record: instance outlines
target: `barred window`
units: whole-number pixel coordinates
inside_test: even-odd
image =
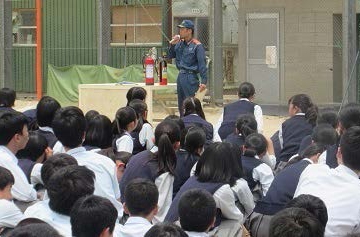
[[[12,36],[13,45],[16,46],[36,46],[36,22],[35,18],[36,16],[35,12],[36,13],[35,9],[14,9],[12,13],[12,29],[13,29],[12,33],[13,37]]]

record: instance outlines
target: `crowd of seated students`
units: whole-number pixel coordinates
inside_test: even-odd
[[[288,101],[289,117],[270,139],[262,135],[263,127],[262,108],[254,102],[255,88],[250,82],[240,84],[238,92],[239,100],[226,106],[216,126],[208,122],[199,100],[191,97],[185,99],[183,107],[184,117],[169,116],[155,126],[147,121],[146,91],[140,87],[130,88],[126,96],[127,106],[118,109],[112,119],[93,110],[85,113],[75,106],[63,107],[52,97],[44,96],[33,110],[21,113],[13,109],[16,96],[15,90],[7,88],[0,89],[0,236],[58,236],[97,237],[210,236],[288,237],[293,236],[355,236],[360,233],[360,104],[352,103],[345,106],[338,113],[330,108],[320,110],[306,93],[294,95]]]

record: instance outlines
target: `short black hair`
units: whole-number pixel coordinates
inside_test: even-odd
[[[147,93],[145,89],[141,87],[133,87],[129,89],[126,95],[127,101],[127,106],[129,106],[130,102],[135,99],[145,100],[147,95]]]
[[[181,227],[186,231],[204,232],[207,231],[214,220],[216,215],[216,204],[214,198],[208,191],[200,189],[190,189],[182,194],[179,201],[178,208],[180,220]]]
[[[52,122],[54,118],[56,111],[61,108],[61,106],[59,102],[53,98],[49,96],[43,96],[40,100],[37,105],[36,112],[37,121],[39,126],[44,127],[50,127],[52,126]]]
[[[208,182],[229,184],[231,187],[235,184],[238,179],[243,177],[243,174],[241,160],[241,153],[239,148],[234,145],[229,143],[224,143],[216,142],[211,144],[205,149],[198,162],[196,166],[195,174],[200,182]],[[221,157],[221,159],[218,158]]]
[[[341,138],[340,145],[340,149],[342,154],[342,158],[344,165],[353,170],[355,170],[359,171],[360,169],[360,127],[358,126],[354,126],[349,128],[348,128],[342,136]]]
[[[12,174],[9,170],[1,166],[0,167],[0,190],[4,190],[8,185],[13,185],[15,182],[14,176]]]
[[[196,126],[192,126],[185,129],[187,132],[184,139],[184,146],[187,151],[191,153],[195,153],[196,150],[203,147],[206,141],[206,135],[204,129],[200,127]]]
[[[236,121],[236,127],[239,133],[245,138],[249,135],[257,132],[257,122],[254,115],[247,113],[249,114],[245,114],[239,115]]]
[[[61,237],[61,235],[50,225],[46,223],[37,223],[33,224],[25,225],[19,227],[15,227],[15,229],[14,230],[10,232],[9,236],[12,237],[50,237],[48,236],[55,237]]]
[[[315,127],[314,127],[312,135],[312,140],[317,143],[321,145],[327,146],[332,145],[336,143],[338,139],[338,135],[336,130],[329,124],[323,123],[325,124],[320,124]]]
[[[257,133],[253,133],[246,137],[244,147],[245,147],[244,154],[246,156],[251,156],[260,155],[267,151],[267,141],[265,137],[261,134]]]
[[[128,183],[125,189],[124,196],[125,203],[129,211],[131,216],[139,216],[144,217],[150,214],[151,211],[157,206],[159,194],[158,190],[155,184],[149,180],[140,178],[138,178],[133,180]]]
[[[16,111],[4,110],[5,111],[0,111],[0,145],[7,145],[11,140],[14,136],[16,134],[22,134],[22,133],[24,126],[27,126],[28,122],[28,121],[25,115],[21,113]]]
[[[360,126],[360,105],[356,103],[353,103],[345,105],[339,114],[339,120],[341,124],[341,125],[344,129],[348,129],[353,126]]]
[[[146,234],[145,233],[144,237],[188,237],[188,236],[184,230],[183,230],[178,226],[172,223],[159,223],[150,228]]]
[[[249,99],[251,97],[255,95],[255,88],[253,84],[249,82],[245,82],[241,83],[238,89],[238,94],[239,98],[245,98]]]
[[[13,89],[9,88],[3,88],[1,89],[0,90],[0,107],[10,107],[14,106],[16,97],[16,93]]]
[[[35,162],[45,151],[48,146],[48,142],[44,136],[36,132],[30,130],[29,135],[29,139],[24,149],[18,151],[16,155],[19,158],[29,159]]]
[[[70,219],[72,231],[72,235],[78,237],[97,237],[101,234],[104,229],[109,228],[109,232],[112,233],[113,232],[118,215],[118,213],[116,209],[113,205],[108,199],[94,195],[90,195],[81,198],[74,204],[70,213]]]
[[[103,149],[108,148],[112,146],[112,124],[110,120],[107,116],[103,115],[96,115],[91,119],[87,125],[87,128],[83,145],[87,145],[97,147]]]
[[[320,109],[317,118],[317,124],[329,124],[334,128],[336,129],[338,126],[339,122],[339,118],[338,114],[334,109],[328,108],[323,108],[325,109]]]
[[[319,198],[315,196],[307,194],[303,194],[291,200],[287,203],[286,208],[294,207],[303,208],[305,209],[314,215],[320,222],[324,227],[326,226],[328,219],[328,215],[326,206],[324,202]]]
[[[69,216],[72,207],[75,202],[80,198],[84,196],[93,194],[94,190],[94,186],[95,176],[94,172],[90,170],[84,166],[73,166],[75,165],[61,168],[52,175],[48,181],[47,188],[49,199],[49,206],[51,210],[58,213]]]
[[[70,107],[60,108],[56,113],[53,122],[53,129],[56,136],[61,143],[65,146],[70,148],[74,148],[82,144],[86,124],[84,115],[82,111],[78,108],[74,106],[68,106]]]
[[[86,123],[88,126],[89,122],[96,116],[101,114],[97,111],[95,110],[94,110],[88,110],[90,111],[86,112],[84,116],[85,116]]]
[[[316,217],[305,209],[301,208],[293,207],[291,208],[287,208],[280,211],[272,217],[270,222],[269,233],[269,237],[324,237],[325,228]]]
[[[46,160],[41,168],[41,178],[46,189],[49,180],[52,174],[53,174],[58,170],[64,167],[66,167],[72,165],[78,165],[77,160],[73,157],[72,156],[65,153],[59,153],[50,157]]]

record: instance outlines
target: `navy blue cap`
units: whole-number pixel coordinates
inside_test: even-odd
[[[180,28],[185,28],[194,29],[194,23],[190,20],[183,20],[180,25],[177,26]]]

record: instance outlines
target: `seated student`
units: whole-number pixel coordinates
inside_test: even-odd
[[[49,96],[43,96],[38,103],[36,109],[36,116],[39,129],[35,132],[45,137],[47,141],[50,148],[54,148],[54,147],[58,140],[56,137],[52,128],[52,122],[55,114],[57,110],[61,108],[61,106],[58,101],[53,98]],[[60,146],[60,144],[57,145]]]
[[[175,152],[177,158],[175,172],[175,176],[173,188],[173,198],[181,187],[186,181],[190,176],[191,170],[195,164],[199,159],[204,150],[204,146],[206,141],[206,137],[205,133],[202,128],[196,127],[188,127],[186,130],[187,132],[184,139],[184,147]]]
[[[85,133],[85,118],[81,110],[76,107],[70,106],[58,110],[54,118],[53,127],[55,133],[59,140],[64,146],[66,153],[74,157],[77,161],[79,165],[84,165],[95,173],[96,177],[95,182],[95,194],[109,199],[118,210],[119,217],[121,217],[123,212],[122,206],[120,202],[120,193],[117,178],[115,164],[111,159],[91,151],[87,151],[82,145]]]
[[[305,209],[315,216],[325,228],[328,220],[328,216],[327,209],[324,202],[319,198],[312,195],[309,195],[303,194],[291,200],[287,203],[286,208],[296,207]]]
[[[288,162],[291,156],[295,155],[298,152],[301,141],[304,137],[311,134],[312,130],[315,125],[317,117],[317,107],[313,104],[311,99],[308,95],[304,94],[298,94],[291,97],[288,102],[289,106],[289,114],[290,118],[283,122],[279,130],[278,136],[281,149],[280,154],[278,158],[278,162]]]
[[[286,167],[276,176],[271,184],[266,196],[261,199],[257,202],[253,212],[248,219],[246,226],[250,231],[252,236],[259,237],[264,237],[268,236],[268,229],[272,216],[281,210],[285,208],[286,204],[293,199],[296,188],[301,174],[305,168],[309,165],[317,162],[321,153],[324,151],[325,147],[314,143],[309,146],[301,156],[302,160]]]
[[[116,208],[113,205],[109,200],[95,195],[89,195],[91,196],[86,196],[79,199],[74,204],[70,213],[70,219],[72,232],[72,236],[81,237],[105,237],[112,236],[118,216]]]
[[[94,110],[88,110],[90,111],[86,112],[84,116],[85,116],[86,123],[86,127],[87,129],[90,122],[93,118],[96,118],[94,117],[101,114],[98,111]]]
[[[14,177],[9,170],[0,166],[0,229],[5,228],[13,228],[20,222],[23,217],[23,213],[21,211],[11,200],[12,200],[11,189],[15,181]]]
[[[176,156],[175,151],[179,148],[180,130],[175,122],[168,120],[164,120],[155,128],[155,143],[157,152],[152,153],[153,149],[150,151],[147,150],[139,153],[132,157],[127,165],[123,176],[120,183],[120,190],[122,194],[121,198],[124,203],[124,196],[123,196],[125,188],[130,181],[136,178],[145,178],[154,182],[158,189],[160,194],[158,203],[159,205],[159,209],[158,213],[154,218],[153,222],[162,222],[167,212],[172,200],[173,185],[176,163]]]
[[[152,227],[151,223],[158,210],[158,203],[159,193],[157,188],[155,184],[149,180],[145,179],[138,178],[131,181],[129,183],[125,188],[124,197],[125,200],[124,205],[125,212],[129,214],[130,216],[124,225],[120,225],[116,227],[115,233],[119,236],[124,237],[143,237],[148,230]]]
[[[270,167],[261,160],[266,153],[268,144],[266,138],[261,134],[255,133],[246,137],[245,141],[245,145],[243,147],[243,154],[241,157],[243,167],[245,176],[245,180],[247,181],[248,185],[254,196],[255,201],[256,200],[263,196],[265,196],[274,178],[273,172]]]
[[[178,226],[174,224],[170,223],[159,223],[150,228],[148,232],[146,233],[144,237],[188,237],[188,236],[184,230],[183,230]]]
[[[129,89],[126,95],[127,103],[128,104],[125,106],[129,106],[130,102],[135,99],[137,99],[141,100],[145,102],[145,101],[147,94],[146,90],[142,87],[133,87]]]
[[[28,136],[27,121],[26,117],[22,114],[18,112],[14,111],[0,111],[0,166],[8,169],[14,175],[15,181],[11,192],[14,198],[19,201],[26,202],[31,202],[37,200],[37,193],[33,187],[28,181],[25,174],[18,165],[18,160],[15,155],[17,152],[25,147],[28,141]],[[42,167],[37,167],[39,170]]]
[[[216,216],[216,212],[217,210],[215,200],[212,195],[208,192],[204,190],[200,189],[192,189],[183,193],[179,201],[178,207],[179,213],[180,223],[183,230],[185,230],[189,237],[202,236],[210,236],[207,234],[211,228],[214,227]]]
[[[239,115],[249,113],[254,114],[255,118],[257,122],[257,131],[262,134],[263,128],[263,118],[262,111],[261,107],[253,102],[255,95],[255,90],[254,85],[248,82],[244,82],[239,85],[238,94],[239,100],[230,104],[229,104],[224,107],[224,111],[220,118],[218,123],[215,129],[214,141],[220,141],[226,138],[230,134],[235,132],[235,128],[236,120]]]
[[[47,237],[51,236],[52,237],[64,237],[58,233],[52,226],[46,223],[36,223],[38,224],[33,224],[17,227],[9,234],[9,237]]]
[[[18,164],[25,174],[29,182],[30,184],[31,182],[31,176],[32,170],[35,164],[38,163],[40,164],[44,162],[47,156],[51,155],[51,151],[48,147],[48,143],[44,136],[41,135],[32,131],[33,132],[29,132],[29,139],[27,143],[25,148],[18,151],[16,155],[18,159]]]
[[[136,128],[130,133],[132,137],[134,142],[134,146],[132,154],[134,155],[142,151],[147,150],[151,150],[152,147],[153,149],[155,139],[153,129],[151,125],[147,120],[147,105],[143,100],[135,99],[130,102],[129,106],[133,108],[138,115],[138,122]]]
[[[324,227],[317,218],[305,209],[293,207],[294,208],[287,208],[277,213],[272,219],[270,223],[269,233],[269,237],[292,237],[296,236],[303,237],[324,237]]]
[[[107,116],[103,115],[96,115],[88,122],[87,123],[87,127],[85,135],[85,139],[83,143],[83,145],[87,151],[92,151],[97,152],[101,150],[102,149],[106,149],[112,147],[112,124],[110,120]]]
[[[133,151],[134,144],[132,136],[130,134],[136,127],[137,126],[138,118],[136,113],[134,109],[128,106],[126,107],[120,108],[116,113],[115,118],[113,122],[113,133],[114,137],[113,142],[113,148],[118,152],[124,151],[125,152],[132,153]]]
[[[227,142],[231,143],[242,149],[243,145],[245,144],[245,140],[248,135],[255,133],[257,133],[257,123],[255,119],[254,115],[250,114],[241,114],[243,115],[239,115],[236,121],[236,133],[232,133],[228,135],[224,141]]]
[[[16,97],[16,93],[13,89],[7,88],[1,88],[0,91],[0,110],[4,110],[15,111],[11,108],[14,106]]]
[[[359,217],[360,209],[360,204],[358,200],[360,199],[360,186],[358,174],[360,169],[360,155],[359,151],[360,141],[360,126],[349,127],[342,136],[338,153],[338,159],[339,165],[336,169],[331,169],[326,165],[312,165],[307,167],[302,173],[299,180],[297,188],[294,195],[295,198],[301,194],[310,194],[318,197],[325,202],[328,212],[328,219],[325,232],[327,236],[343,236],[347,234],[360,234],[360,221]]]
[[[250,214],[254,206],[254,205],[251,193],[244,179],[242,179],[242,168],[240,158],[240,150],[231,144],[227,143],[213,143],[207,147],[201,156],[196,166],[195,175],[190,177],[182,186],[176,195],[166,216],[165,221],[173,222],[177,221],[179,216],[178,207],[178,203],[182,194],[189,189],[198,188],[206,190],[212,194],[215,199],[217,208],[221,211],[217,217],[217,225],[219,225],[222,219],[235,220],[242,224],[243,220],[243,214],[236,205],[237,200],[244,211],[245,215]]]
[[[31,217],[40,219],[46,222],[52,226],[61,234],[65,237],[71,236],[70,211],[76,201],[82,197],[93,194],[94,190],[95,173],[83,166],[69,165],[71,166],[64,167],[55,172],[48,181],[46,186],[49,200],[40,201],[27,209],[24,214],[27,219]]]
[[[189,127],[195,125],[200,127],[205,131],[206,137],[206,144],[208,144],[212,143],[214,134],[213,129],[213,125],[207,121],[206,120],[205,115],[202,108],[200,100],[194,97],[187,97],[184,101],[183,103],[184,115],[181,119],[184,121],[185,127]]]

